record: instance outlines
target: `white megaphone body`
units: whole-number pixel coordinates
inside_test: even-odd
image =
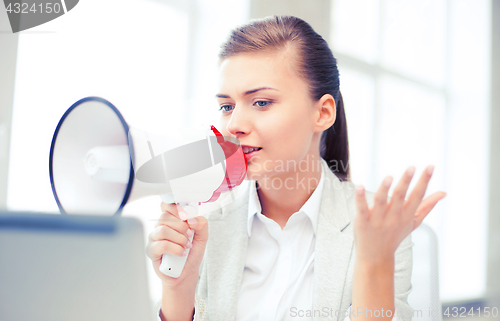
[[[231,190],[244,180],[246,173],[246,161],[238,140],[232,137],[222,136],[213,125],[209,128],[173,133],[169,136],[159,136],[128,126],[121,114],[110,102],[98,97],[87,97],[78,101],[67,110],[57,125],[52,141],[50,153],[49,168],[52,190],[61,213],[70,214],[87,214],[110,215],[119,214],[127,202],[151,195],[159,195],[164,202],[180,204],[190,218],[198,215],[198,206],[203,202],[212,202],[218,199],[221,193]],[[170,277],[180,277],[188,256],[179,256],[164,254],[159,270]]]

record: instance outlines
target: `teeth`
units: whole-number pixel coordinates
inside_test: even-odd
[[[259,148],[243,147],[243,152],[246,154],[250,153],[256,150],[257,150],[261,149]]]

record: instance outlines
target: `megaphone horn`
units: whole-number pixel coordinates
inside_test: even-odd
[[[192,133],[191,139],[159,136],[129,126],[117,108],[108,101],[99,97],[86,97],[73,104],[63,115],[56,128],[51,145],[49,163],[50,180],[53,193],[61,213],[109,215],[120,214],[126,203],[149,195],[159,195],[165,203],[179,203],[190,217],[198,216],[197,206],[202,202],[212,202],[218,199],[221,193],[228,191],[239,185],[245,178],[247,166],[244,155],[238,140],[233,137],[225,137],[213,126],[207,129]],[[187,256],[181,257],[165,254],[160,270],[169,276],[178,277],[182,272]]]

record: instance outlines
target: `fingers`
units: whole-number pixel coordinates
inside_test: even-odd
[[[162,212],[169,212],[177,218],[182,220],[186,220],[187,219],[187,215],[183,209],[178,205],[174,203],[168,203],[162,202],[161,204],[161,208]]]
[[[417,228],[422,222],[425,218],[440,200],[441,200],[448,195],[444,192],[436,192],[425,198],[417,209],[414,218],[413,230]]]
[[[187,221],[187,215],[184,211],[186,217],[182,217],[182,208],[175,204],[169,204],[162,202],[161,207],[163,212],[160,217],[155,228],[149,235],[149,241],[146,247],[146,253],[151,259],[156,273],[162,281],[171,284],[179,284],[179,279],[174,279],[164,274],[160,271],[160,267],[164,254],[169,254],[177,256],[187,256],[185,265],[182,275],[189,275],[198,277],[199,268],[204,255],[206,246],[208,239],[208,223],[206,218],[202,216],[196,217]]]
[[[161,215],[156,225],[156,227],[166,226],[173,230],[177,231],[179,233],[184,235],[189,238],[193,235],[193,231],[190,230],[188,224],[169,212],[165,212],[161,214]],[[165,234],[161,234],[155,233],[156,229],[150,234],[152,241],[157,240],[164,239]]]
[[[411,181],[415,171],[415,167],[411,166],[405,172],[395,188],[392,195],[391,202],[387,211],[386,216],[390,216],[397,215],[402,211],[405,199],[406,194]]]
[[[189,227],[187,223],[183,221],[178,217],[179,213],[179,207],[175,204],[167,204],[162,202],[161,207],[164,211],[161,215],[154,230],[149,235],[149,243],[147,247],[147,255],[153,259],[157,259],[166,253],[178,255],[182,255],[185,249],[192,248],[192,244],[189,239],[194,233]]]
[[[369,212],[368,205],[366,200],[364,187],[360,185],[356,187],[356,193],[355,199],[357,210],[358,216],[360,219],[365,221],[369,219]]]
[[[161,208],[162,212],[170,212],[175,215],[178,216],[177,213],[177,209],[176,204],[172,203],[169,203],[161,202]]]
[[[195,231],[194,236],[193,242],[196,241],[201,241],[206,242],[208,239],[208,227],[207,229],[208,224],[207,219],[203,216],[198,216],[188,219],[187,221],[189,228]]]
[[[420,178],[415,187],[412,191],[404,207],[406,212],[411,214],[415,213],[417,209],[421,203],[424,196],[433,172],[435,166],[428,166],[423,172]]]
[[[180,223],[184,222],[170,212],[163,212],[160,216],[155,226],[155,227],[163,225],[174,226],[179,227],[183,225]]]
[[[149,235],[149,240],[146,252],[149,257],[154,260],[160,258],[163,254],[168,253],[176,255],[183,255],[185,250],[192,248],[193,246],[186,235],[182,234],[166,225],[162,225],[156,227],[154,231]]]
[[[187,255],[186,248],[178,244],[169,241],[163,240],[165,241],[159,241],[152,243],[147,247],[146,252],[148,256],[153,260],[159,260],[163,255],[167,253],[179,256]]]
[[[373,208],[370,219],[374,221],[374,223],[380,222],[385,216],[386,211],[388,206],[387,202],[389,189],[392,183],[393,179],[391,176],[387,176],[382,183],[377,191],[374,195],[374,201]]]
[[[161,225],[156,227],[150,235],[150,241],[158,241],[167,240],[185,247],[189,247],[188,231],[189,231],[186,225],[185,232],[180,232],[170,226],[165,225]]]

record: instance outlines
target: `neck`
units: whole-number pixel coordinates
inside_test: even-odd
[[[299,211],[312,194],[317,187],[320,181],[322,168],[320,158],[315,158],[304,160],[296,169],[292,168],[287,171],[274,176],[257,181],[257,190],[262,209],[262,214],[274,220],[283,228],[292,214]]]

